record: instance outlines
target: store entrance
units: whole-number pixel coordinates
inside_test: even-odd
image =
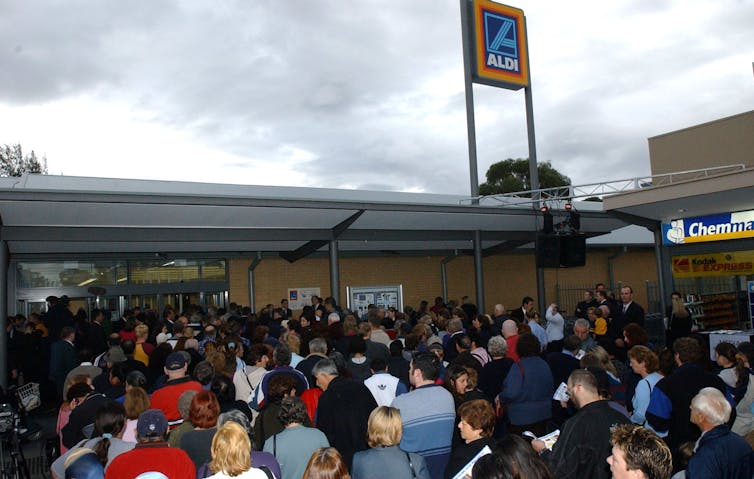
[[[109,312],[105,315],[114,320],[118,319],[126,309],[131,309],[138,306],[143,310],[152,309],[160,316],[165,307],[169,305],[179,312],[186,310],[189,305],[198,305],[205,309],[209,307],[226,308],[228,303],[228,291],[201,291],[194,292],[117,295],[111,295],[83,297],[69,297],[69,308],[74,315],[80,309],[84,310],[89,318],[94,309],[99,309]],[[47,311],[47,304],[43,298],[31,300],[19,300],[17,304],[17,311],[27,316],[32,313],[42,314]]]

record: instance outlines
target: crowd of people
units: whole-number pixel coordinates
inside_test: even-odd
[[[46,403],[56,405],[60,453],[50,469],[55,478],[182,478],[371,479],[450,479],[465,474],[476,479],[521,478],[750,478],[754,476],[754,345],[717,343],[711,362],[706,338],[692,333],[690,316],[676,292],[668,313],[667,347],[651,343],[644,326],[644,309],[634,301],[632,288],[623,285],[616,298],[600,283],[576,306],[574,323],[553,303],[541,317],[531,296],[509,311],[499,303],[488,316],[466,298],[447,304],[442,297],[402,311],[371,306],[361,315],[339,308],[333,298],[316,298],[295,318],[285,299],[256,313],[231,303],[228,310],[190,306],[179,312],[168,306],[159,314],[148,307],[128,310],[116,321],[106,320],[102,311],[70,313],[64,298],[51,298],[46,314],[11,317],[7,333],[10,383],[40,382]]]

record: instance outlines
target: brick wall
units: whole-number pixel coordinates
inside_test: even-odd
[[[346,286],[359,286],[403,284],[404,304],[416,307],[422,299],[432,302],[434,297],[442,294],[441,272],[441,256],[393,257],[374,257],[340,258],[341,302],[346,305]],[[255,296],[257,309],[268,303],[278,304],[287,294],[288,288],[303,287],[320,287],[323,297],[330,295],[329,263],[327,258],[309,258],[290,263],[279,258],[264,258],[255,269]],[[534,257],[529,253],[512,253],[484,258],[485,304],[488,311],[498,302],[510,309],[519,306],[522,296],[529,295],[536,298],[536,281]],[[589,251],[585,267],[561,269],[545,269],[545,284],[548,303],[556,301],[556,285],[592,285],[597,282],[609,283],[609,258],[620,251],[612,249]],[[632,285],[635,291],[635,298],[638,303],[646,305],[645,281],[656,281],[656,270],[653,249],[638,249],[619,254],[613,259],[614,281]],[[475,287],[473,257],[460,256],[447,263],[448,297],[456,300],[465,295],[475,298]],[[239,258],[229,260],[230,301],[245,305],[249,305],[248,288],[248,267],[252,258]]]

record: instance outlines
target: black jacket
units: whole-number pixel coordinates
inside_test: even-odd
[[[369,415],[377,406],[375,399],[367,387],[362,383],[339,377],[335,377],[320,397],[318,405],[316,423],[318,428],[326,435],[330,445],[336,448],[341,454],[345,463],[350,471],[354,453],[368,448],[367,439],[367,426]]]
[[[103,394],[94,392],[87,396],[83,402],[74,408],[70,415],[68,423],[61,429],[61,434],[63,445],[70,449],[82,440],[90,437],[85,435],[83,430],[86,426],[94,424],[95,417],[97,412],[108,400]]]
[[[571,418],[566,421],[558,439],[551,452],[546,452],[542,455],[549,463],[554,476],[560,479],[576,478],[581,479],[609,479],[611,475],[606,459],[612,454],[612,448],[610,442],[610,429],[613,425],[629,423],[629,419],[621,413],[609,406],[608,401],[603,400],[593,402],[583,407]]]

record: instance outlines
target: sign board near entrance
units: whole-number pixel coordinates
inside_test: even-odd
[[[303,288],[294,288],[288,289],[288,300],[289,302],[288,307],[292,310],[301,310],[305,306],[311,306],[311,299],[314,295],[321,297],[320,287],[305,287]]]
[[[522,10],[487,0],[473,0],[473,41],[476,66],[473,72],[474,82],[515,90],[528,86],[529,82],[528,48],[525,27],[525,18]]]
[[[389,285],[385,286],[375,286],[347,287],[347,307],[361,318],[367,311],[368,306],[372,304],[376,306],[385,308],[394,307],[399,311],[403,311],[403,302],[402,285]]]
[[[713,276],[749,275],[754,274],[754,251],[737,251],[739,252],[716,253],[697,255],[684,255],[672,257],[672,273],[675,278],[681,278]]]
[[[671,245],[735,239],[748,238],[754,238],[754,210],[745,211],[673,220],[662,224],[663,240],[664,245]]]

